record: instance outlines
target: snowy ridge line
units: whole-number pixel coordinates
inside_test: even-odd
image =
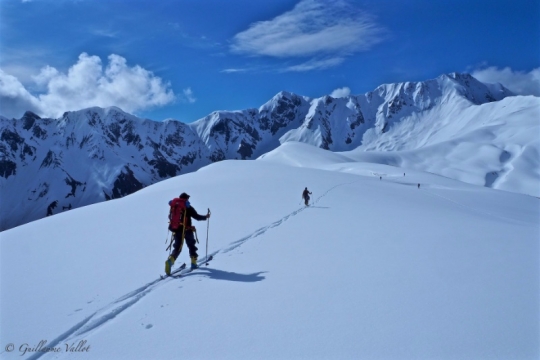
[[[234,250],[242,245],[249,240],[257,237],[265,233],[272,228],[276,227],[280,225],[291,217],[294,216],[308,208],[309,207],[303,207],[291,213],[276,221],[267,226],[260,228],[256,230],[252,233],[242,238],[231,243],[231,246],[219,252],[226,253]],[[338,187],[352,184],[361,181],[357,180],[352,182],[344,183],[333,186],[317,198],[312,204],[316,204],[331,191]]]

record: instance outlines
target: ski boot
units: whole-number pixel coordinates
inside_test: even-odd
[[[171,254],[167,260],[166,259],[165,266],[165,273],[168,275],[172,274],[171,273],[171,269],[174,264],[175,260],[175,259]]]
[[[191,270],[193,270],[199,268],[199,266],[197,264],[197,257],[191,257]]]

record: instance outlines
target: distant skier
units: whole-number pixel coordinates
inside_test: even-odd
[[[200,215],[191,205],[188,200],[191,196],[183,192],[179,197],[174,199],[169,202],[170,208],[170,212],[169,216],[170,222],[169,229],[173,234],[174,241],[173,250],[171,254],[165,263],[165,271],[167,275],[170,275],[171,269],[182,249],[184,240],[184,238],[189,249],[189,253],[191,260],[191,268],[194,269],[198,267],[197,262],[198,257],[195,236],[194,238],[195,227],[192,226],[191,217],[199,221],[204,221],[210,218],[210,212],[206,215]]]
[[[419,190],[420,187],[420,183],[419,182],[417,186]]]
[[[308,196],[312,194],[306,187],[303,192],[302,195],[302,199],[303,197],[306,206],[309,206],[309,203],[310,197]]]

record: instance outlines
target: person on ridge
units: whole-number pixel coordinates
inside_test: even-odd
[[[302,195],[302,199],[303,197],[306,206],[309,206],[309,201],[310,199],[309,195],[312,194],[306,187],[303,192]]]
[[[174,239],[173,250],[165,263],[165,271],[167,275],[170,275],[172,267],[182,250],[184,239],[188,247],[191,260],[191,269],[195,269],[198,268],[197,261],[198,256],[197,252],[196,241],[194,236],[195,228],[192,224],[191,219],[193,218],[198,221],[204,221],[210,218],[210,212],[206,215],[200,215],[191,205],[188,200],[191,196],[183,192],[179,197],[172,200],[168,203],[171,207],[170,221],[169,229],[173,234]],[[173,221],[173,206],[177,203],[181,204],[182,210],[180,215],[179,221]]]

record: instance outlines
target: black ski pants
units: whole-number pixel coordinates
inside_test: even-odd
[[[190,258],[197,258],[198,256],[197,252],[198,248],[196,246],[196,241],[192,230],[186,230],[184,234],[185,239],[184,239],[188,247],[189,251]],[[174,240],[172,256],[173,256],[175,260],[177,259],[182,250],[183,245],[182,236],[182,229],[179,229],[174,235]]]

